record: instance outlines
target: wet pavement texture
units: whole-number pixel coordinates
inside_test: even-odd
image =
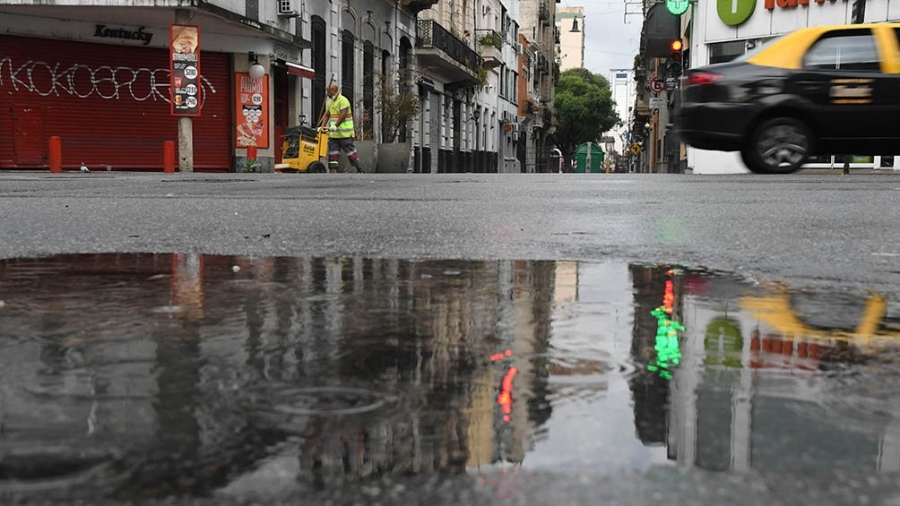
[[[296,503],[298,496],[309,504],[539,504],[556,495],[562,504],[794,504],[798,493],[820,504],[900,504],[896,479],[900,466],[900,306],[883,294],[810,291],[691,266],[589,261],[413,260],[336,257],[257,257],[190,254],[98,254],[0,260],[0,503],[119,503],[141,501],[254,504]]]

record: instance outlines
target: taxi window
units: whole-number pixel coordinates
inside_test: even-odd
[[[880,71],[880,62],[874,38],[870,31],[862,33],[843,33],[826,36],[817,41],[807,52],[803,59],[803,67],[807,69],[869,71]]]

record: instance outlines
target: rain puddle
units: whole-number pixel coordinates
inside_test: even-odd
[[[0,261],[0,499],[54,498],[123,499],[201,496],[232,498],[291,495],[387,477],[470,474],[501,470],[623,472],[659,466],[682,466],[725,472],[759,469],[810,472],[850,469],[874,474],[900,470],[900,359],[898,307],[881,295],[808,293],[685,266],[541,261],[419,261],[352,258],[261,258],[197,255],[120,255],[63,256]]]

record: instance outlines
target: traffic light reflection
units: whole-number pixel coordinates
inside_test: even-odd
[[[685,327],[672,319],[674,300],[674,284],[672,280],[666,280],[663,299],[663,304],[650,313],[657,319],[657,328],[656,339],[654,348],[656,356],[648,365],[649,371],[658,372],[660,376],[666,379],[672,379],[672,369],[680,363],[681,356],[678,339],[678,332],[683,332]]]

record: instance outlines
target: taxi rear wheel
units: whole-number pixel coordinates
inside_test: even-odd
[[[785,174],[797,171],[809,156],[812,148],[812,138],[809,128],[800,120],[790,117],[780,117],[769,119],[759,124],[754,131],[748,143],[741,153],[742,160],[752,172],[771,174]]]

